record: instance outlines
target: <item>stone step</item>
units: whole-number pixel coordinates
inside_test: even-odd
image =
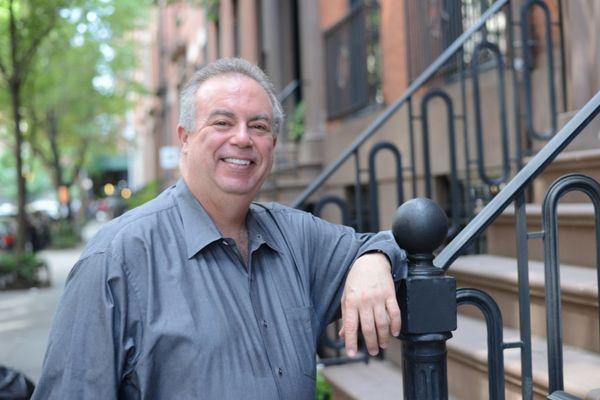
[[[324,367],[323,372],[326,379],[331,385],[333,392],[332,400],[349,400],[354,399],[359,400],[369,400],[398,399],[403,398],[403,384],[401,370],[388,361],[383,361],[372,359],[368,364],[362,363],[354,363]]]
[[[594,211],[592,203],[565,203],[558,205],[558,223],[559,239],[558,243],[560,260],[564,263],[596,268],[597,263],[596,256],[596,241],[594,221]],[[487,230],[487,249],[490,254],[512,257],[516,257],[515,220],[514,207],[509,206],[494,222]],[[542,208],[541,204],[527,204],[526,207],[528,231],[542,231],[541,222]],[[529,255],[530,260],[543,260],[543,239],[530,239],[528,243]]]
[[[368,364],[362,363],[356,363],[325,367],[323,371],[326,380],[331,384],[333,391],[333,400],[395,400],[403,398],[403,383],[401,369],[388,361],[383,361],[376,359],[371,359]],[[459,399],[450,395],[449,400],[457,400]]]
[[[598,294],[596,271],[590,268],[563,264],[560,268],[562,314],[564,343],[592,351],[600,352],[600,344]],[[517,262],[513,258],[485,255],[459,257],[447,272],[457,279],[457,287],[471,287],[481,289],[493,297],[501,308],[504,326],[519,329],[519,315],[517,271]],[[529,273],[531,305],[530,309],[532,333],[539,336],[546,336],[546,329],[544,267],[543,262],[529,261]],[[481,312],[471,306],[460,306],[459,313],[483,319]]]
[[[448,379],[450,392],[459,398],[467,400],[489,399],[488,392],[487,363],[487,343],[485,323],[479,319],[458,315],[458,328],[453,334],[453,338],[448,341]],[[593,399],[600,386],[600,354],[565,345],[563,349],[565,391],[583,399]],[[532,340],[532,355],[534,399],[538,400],[546,399],[548,382],[547,352],[545,339],[534,336]],[[506,400],[513,400],[522,399],[520,374],[521,370],[519,349],[506,349],[504,353],[505,381]],[[515,329],[504,328],[504,342],[513,342],[519,339],[518,333]]]
[[[563,175],[571,173],[580,173],[589,176],[600,182],[600,148],[591,148],[589,149],[562,152],[533,182],[533,202],[542,203],[548,189],[553,182]],[[584,202],[589,201],[589,197],[583,193],[575,192],[566,195],[561,201],[564,202]],[[529,160],[525,158],[525,163]]]

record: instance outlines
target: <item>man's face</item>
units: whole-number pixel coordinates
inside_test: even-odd
[[[251,200],[256,194],[271,168],[276,139],[273,133],[273,121],[272,108],[267,92],[254,80],[241,74],[228,74],[209,79],[200,86],[197,93],[196,132],[186,134],[180,127],[179,134],[185,159],[182,165],[182,172],[193,193],[204,196],[215,194],[241,195],[246,196]]]

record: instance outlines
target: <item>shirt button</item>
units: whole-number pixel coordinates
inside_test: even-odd
[[[281,376],[283,375],[283,370],[280,366],[277,371],[278,375]]]
[[[267,328],[268,326],[268,322],[265,320],[263,320],[262,323],[263,327]]]

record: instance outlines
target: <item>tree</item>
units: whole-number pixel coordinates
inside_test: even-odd
[[[56,30],[41,50],[40,62],[28,88],[27,104],[30,127],[29,141],[34,152],[44,163],[51,174],[55,189],[69,192],[91,151],[98,152],[108,148],[114,141],[114,137],[127,108],[127,94],[136,87],[129,78],[135,66],[133,46],[129,33],[135,26],[132,22],[144,15],[142,8],[133,9],[133,5],[139,6],[141,1],[121,1],[113,3],[88,1],[85,6],[63,10],[62,14],[69,23],[61,30]],[[69,197],[67,197],[68,220],[72,216]]]
[[[17,205],[18,213],[17,252],[23,252],[26,239],[26,216],[25,212],[26,194],[26,182],[23,173],[23,136],[24,132],[22,109],[22,99],[23,89],[30,75],[31,69],[41,44],[57,25],[60,18],[58,13],[66,0],[0,0],[0,76],[10,99],[10,107],[14,141],[13,148],[16,164]]]
[[[100,143],[106,143],[115,129],[115,116],[124,114],[125,97],[124,93],[129,87],[121,78],[126,77],[133,67],[133,44],[127,37],[150,5],[149,0],[0,0],[0,77],[2,81],[0,97],[10,98],[10,122],[13,132],[12,144],[15,161],[15,174],[17,190],[18,226],[17,252],[24,250],[26,221],[25,208],[27,191],[24,173],[24,140],[28,139],[34,153],[43,160],[51,173],[55,187],[72,185],[84,163],[90,148],[98,149]],[[0,103],[0,117],[7,111],[1,108],[4,103]]]

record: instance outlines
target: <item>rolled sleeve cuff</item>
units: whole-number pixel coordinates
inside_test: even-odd
[[[407,277],[407,272],[408,272],[406,252],[398,246],[394,239],[378,241],[367,246],[361,253],[361,255],[369,253],[378,252],[386,255],[392,266],[392,274],[394,282],[397,282]],[[391,232],[388,231],[391,237]]]

